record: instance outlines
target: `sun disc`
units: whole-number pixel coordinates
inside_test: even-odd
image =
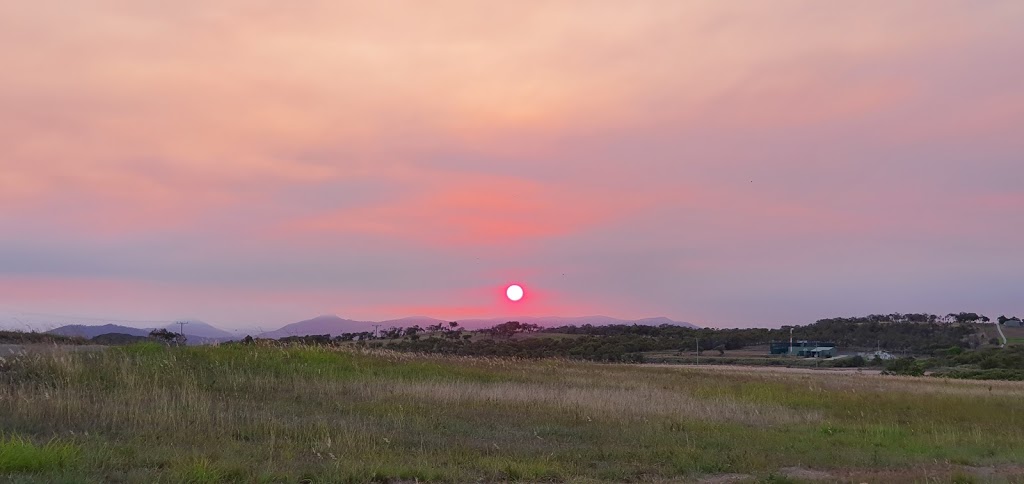
[[[506,293],[508,299],[514,302],[522,299],[524,295],[524,292],[522,287],[516,284],[512,284],[507,288]]]

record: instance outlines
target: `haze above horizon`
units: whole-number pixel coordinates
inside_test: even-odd
[[[34,2],[9,2],[0,9],[0,190],[0,315],[39,313],[163,321],[186,316],[231,328],[264,321],[289,322],[327,313],[360,320],[389,320],[420,313],[452,319],[606,314],[631,320],[651,314],[713,327],[804,324],[824,317],[886,313],[975,311],[993,316],[1024,313],[1024,28],[1024,1],[714,2],[546,3],[450,1],[384,3],[316,0],[299,4],[265,4],[228,0],[140,3],[67,1],[60,9]],[[505,297],[510,284],[523,285],[522,301]]]

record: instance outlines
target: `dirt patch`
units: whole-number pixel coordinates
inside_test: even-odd
[[[1012,464],[980,467],[954,465],[950,464],[944,465],[937,465],[911,466],[901,468],[883,469],[837,470],[833,471],[833,480],[842,482],[863,483],[919,482],[923,480],[929,482],[950,482],[964,476],[986,482],[1024,482],[1024,466]]]
[[[698,479],[697,482],[701,484],[726,484],[753,481],[756,477],[748,474],[737,474],[722,474],[706,476]]]
[[[822,471],[799,467],[787,467],[779,470],[779,473],[791,478],[806,480],[827,480],[834,479],[834,476],[828,472]]]

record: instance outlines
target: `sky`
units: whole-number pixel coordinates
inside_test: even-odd
[[[366,320],[422,315],[448,319],[528,315],[662,317],[716,327],[770,326],[873,313],[978,311],[993,316],[1024,311],[1024,2],[991,0],[739,1],[340,1],[184,0],[0,2],[0,316],[33,313],[141,320],[200,319],[225,328],[286,323],[325,313]],[[503,299],[504,287],[522,283],[528,296],[515,305]]]

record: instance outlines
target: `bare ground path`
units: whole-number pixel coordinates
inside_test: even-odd
[[[796,367],[770,366],[742,365],[698,365],[676,364],[663,364],[657,363],[642,365],[647,367],[708,370],[740,372],[747,373],[784,373],[791,374],[795,373],[812,374],[877,375],[881,374],[881,370],[875,369],[853,368],[818,368]]]
[[[1007,343],[1007,339],[1003,332],[1001,325],[997,322],[996,321],[995,325],[1003,344],[1000,345],[1000,347],[1005,347]]]

